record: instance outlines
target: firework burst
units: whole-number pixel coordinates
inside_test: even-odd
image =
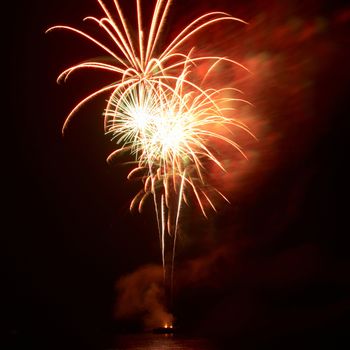
[[[160,38],[170,6],[171,0],[157,0],[149,28],[144,29],[140,0],[136,0],[136,33],[126,18],[118,1],[114,0],[114,6],[108,7],[103,1],[97,0],[104,13],[104,18],[87,17],[85,20],[97,25],[104,35],[103,42],[81,30],[63,25],[53,27],[48,30],[63,29],[76,33],[93,43],[112,58],[112,63],[106,63],[104,59],[80,63],[67,69],[58,76],[58,81],[65,80],[75,71],[86,68],[103,70],[112,73],[113,82],[94,91],[75,106],[66,119],[63,128],[63,133],[74,114],[90,100],[103,93],[109,94],[105,113],[105,131],[116,143],[118,147],[108,158],[108,162],[122,152],[129,152],[134,158],[135,165],[127,178],[140,178],[143,182],[143,187],[131,202],[131,208],[137,207],[140,212],[147,197],[152,196],[154,201],[161,245],[164,271],[167,265],[165,246],[167,237],[172,237],[170,270],[173,271],[175,249],[180,213],[183,202],[189,203],[190,193],[194,197],[205,217],[207,205],[216,210],[211,194],[227,198],[208,183],[205,175],[208,162],[212,162],[225,171],[213,146],[214,143],[221,142],[228,144],[245,156],[239,145],[232,138],[231,131],[232,127],[237,127],[251,134],[247,127],[230,116],[234,105],[237,101],[248,102],[234,97],[240,91],[230,88],[215,88],[206,84],[207,77],[215,72],[216,65],[228,63],[247,69],[233,59],[217,56],[197,56],[195,50],[185,51],[181,48],[192,38],[210,25],[227,21],[245,22],[224,12],[210,12],[199,17],[186,26],[168,45],[161,45]],[[197,65],[206,63],[207,69],[199,80],[193,73]]]

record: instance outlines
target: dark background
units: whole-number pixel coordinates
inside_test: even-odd
[[[349,334],[350,308],[348,204],[348,149],[349,39],[350,5],[337,1],[287,1],[283,2],[245,1],[179,1],[175,4],[170,24],[176,27],[175,18],[180,17],[182,22],[209,9],[222,9],[257,24],[240,35],[248,39],[241,55],[259,63],[257,91],[249,93],[265,126],[259,135],[262,140],[255,148],[260,155],[249,176],[232,197],[233,205],[210,217],[209,224],[198,218],[190,226],[194,238],[182,244],[184,248],[180,254],[177,295],[174,312],[181,326],[196,334],[208,334],[214,337],[232,336],[237,344],[250,344],[306,347],[327,342],[333,348],[341,348],[340,344]],[[82,109],[70,125],[64,138],[60,133],[65,117],[76,102],[109,76],[80,72],[65,86],[56,85],[55,78],[64,68],[99,54],[91,45],[69,33],[43,34],[47,28],[58,23],[80,26],[85,15],[100,15],[97,3],[92,1],[32,1],[15,3],[7,33],[11,38],[10,70],[11,80],[10,114],[4,117],[10,121],[4,149],[3,172],[10,178],[3,182],[5,208],[3,277],[5,334],[15,348],[29,345],[71,348],[90,346],[101,350],[121,328],[112,318],[116,295],[114,286],[117,279],[145,264],[160,262],[155,221],[150,204],[143,215],[128,212],[129,202],[139,185],[127,182],[127,167],[123,165],[106,165],[105,158],[114,147],[103,134],[102,111],[105,99],[98,99]],[[188,280],[181,273],[181,266],[192,267],[190,259],[197,259],[206,271],[203,278]],[[296,18],[303,21],[300,27],[291,32],[282,25]],[[314,33],[314,23],[324,24],[320,33]],[[265,70],[276,68],[273,74]]]

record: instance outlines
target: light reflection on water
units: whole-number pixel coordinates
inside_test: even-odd
[[[117,338],[115,347],[108,350],[177,350],[213,350],[213,348],[207,340],[202,338],[190,338],[182,337],[170,334],[140,334],[136,335],[124,335]]]

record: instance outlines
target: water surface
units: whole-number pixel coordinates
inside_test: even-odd
[[[209,341],[203,338],[188,337],[176,335],[168,334],[154,334],[150,333],[148,334],[138,334],[126,335],[118,336],[115,343],[115,347],[108,349],[109,350],[131,350],[129,349],[138,350],[216,350],[212,346]]]

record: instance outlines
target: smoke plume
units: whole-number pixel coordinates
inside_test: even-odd
[[[162,326],[173,322],[173,316],[167,310],[165,304],[165,298],[163,284],[163,271],[161,266],[153,265],[148,265],[142,267],[128,275],[124,276],[117,281],[116,286],[118,296],[115,311],[115,318],[121,320],[131,320],[142,319],[145,328],[149,329]]]

